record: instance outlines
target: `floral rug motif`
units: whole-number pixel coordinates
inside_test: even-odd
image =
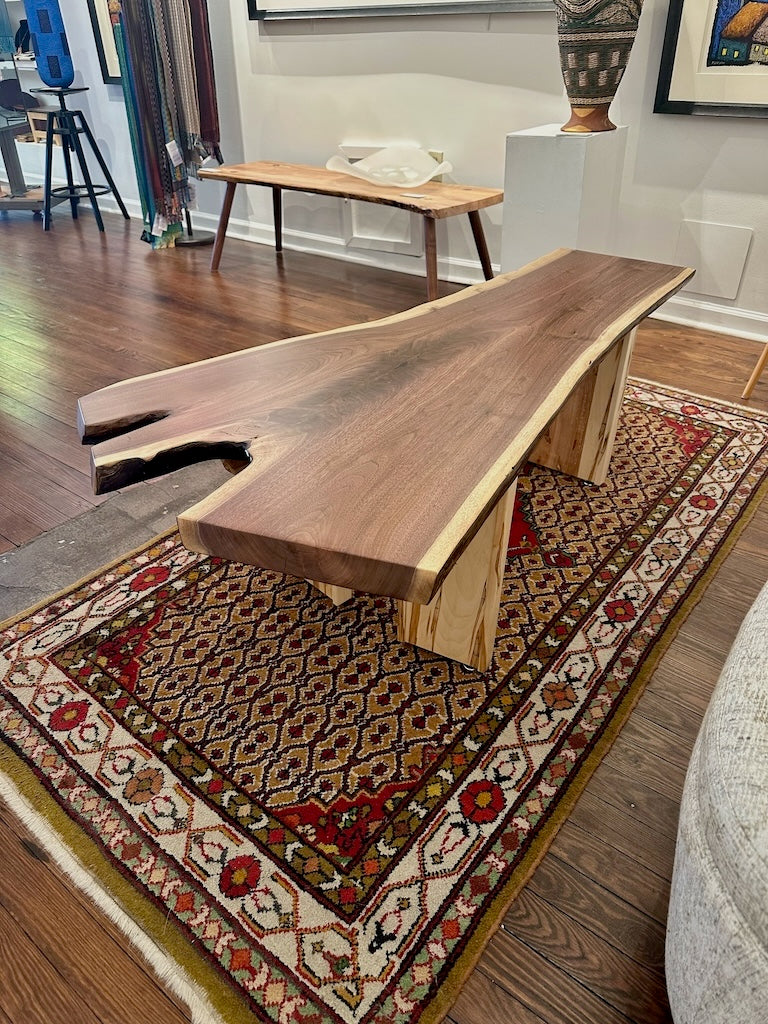
[[[0,635],[0,730],[7,746],[1,766],[52,821],[63,812],[83,837],[74,843],[107,887],[131,885],[133,915],[202,982],[226,1019],[240,1019],[245,1005],[257,1021],[314,1024],[432,1024],[444,1015],[499,920],[628,715],[655,661],[764,490],[768,472],[768,416],[630,380],[608,482],[600,488],[532,465],[520,476],[494,660],[486,674],[397,642],[391,600],[360,594],[339,609],[303,580],[189,553],[172,532],[5,626]],[[167,920],[176,924],[172,939],[159,937]]]

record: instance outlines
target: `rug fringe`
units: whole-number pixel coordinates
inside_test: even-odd
[[[191,1024],[225,1024],[224,1019],[215,1010],[202,989],[188,975],[178,961],[161,949],[152,939],[81,864],[42,814],[37,811],[8,776],[0,771],[0,797],[14,814],[30,832],[68,879],[95,904],[104,915],[115,925],[149,965],[161,984],[186,1004]]]

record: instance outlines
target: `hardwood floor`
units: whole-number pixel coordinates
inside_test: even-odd
[[[424,280],[289,251],[277,258],[270,248],[228,240],[219,275],[208,273],[209,248],[154,252],[139,240],[138,224],[107,216],[105,237],[87,215],[75,223],[59,213],[49,234],[27,213],[0,216],[0,551],[12,549],[102,501],[91,494],[87,453],[79,444],[75,427],[76,397],[115,380],[276,339],[376,318],[424,301]],[[712,688],[743,615],[768,575],[768,505],[763,504],[658,666],[636,710],[520,897],[513,903],[447,1018],[449,1024],[656,1024],[671,1020],[664,987],[664,928],[680,795],[689,753]],[[114,926],[66,879],[7,808],[0,807],[0,1023],[5,1024],[144,1024],[148,1020],[171,1024],[191,1019],[182,1004],[159,984]],[[759,345],[650,320],[640,329],[632,373],[736,402],[760,351]],[[757,386],[750,404],[768,411],[768,372]],[[456,288],[441,283],[441,295]]]

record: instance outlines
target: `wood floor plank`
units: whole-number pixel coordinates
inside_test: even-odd
[[[0,390],[0,413],[29,430],[29,437],[40,437],[46,440],[50,437],[69,448],[77,437],[76,422],[65,422],[57,418],[47,415],[33,405],[25,404],[14,399]],[[41,451],[45,451],[45,446],[37,444]],[[76,452],[70,452],[70,458]]]
[[[90,1007],[102,1024],[139,1024],[148,1019],[170,1024],[188,1024],[189,1015],[182,1003],[163,993],[149,967],[132,946],[124,956],[125,939],[116,927],[95,911],[93,904],[58,870],[30,833],[11,814],[5,805],[0,803],[0,905],[9,916],[23,927],[36,947],[73,991],[90,991]]]
[[[631,370],[634,375],[685,389],[694,394],[720,398],[736,403],[741,403],[741,394],[759,352],[754,343],[736,341],[731,337],[702,329],[694,331],[683,325],[667,323],[660,319],[650,318],[641,327],[640,344],[635,348]],[[761,397],[756,391],[750,404],[757,405]]]
[[[662,977],[664,973],[664,949],[665,929],[660,923],[561,860],[554,856],[545,857],[526,890],[554,907],[562,907],[566,915],[582,929],[590,932],[644,968]],[[514,904],[508,915],[507,928],[522,937],[516,922]]]
[[[605,804],[587,789],[572,812],[571,820],[590,833],[603,839],[607,845],[632,856],[637,861],[663,877],[668,877],[674,854],[674,840],[667,836],[660,835],[647,823],[638,821],[625,812]]]
[[[547,958],[505,927],[496,934],[486,948],[479,969],[498,985],[511,993],[524,1005],[547,1021],[563,1024],[584,1024],[589,1021],[598,1024],[626,1024],[628,1015],[618,1011],[601,997],[572,977],[568,972],[556,969]]]
[[[94,506],[95,502],[88,497],[79,497],[49,480],[36,479],[8,459],[0,458],[0,476],[4,482],[0,499],[0,533],[18,544],[24,543],[46,531],[81,514]]]
[[[89,506],[100,503],[100,496],[94,496],[90,478],[90,469],[86,452],[78,467],[73,467],[58,458],[55,449],[64,446],[53,446],[44,453],[24,443],[22,432],[14,429],[14,424],[9,424],[4,437],[4,451],[0,461],[5,478],[20,477],[25,482],[31,475],[39,492],[52,485],[86,501]]]
[[[610,892],[661,924],[666,922],[669,894],[669,878],[671,867],[662,875],[645,866],[631,852],[625,853],[608,844],[602,836],[593,834],[569,819],[557,834],[550,850],[550,855],[565,862],[580,872],[587,878],[597,882]]]
[[[47,415],[57,419],[66,424],[76,421],[76,400],[78,396],[76,389],[66,390],[63,383],[57,388],[52,386],[44,388],[36,386],[33,375],[25,375],[19,379],[9,373],[0,376],[0,389],[18,403],[39,408]]]
[[[644,699],[642,716],[657,726],[679,738],[686,748],[690,751],[701,724],[701,712],[655,691],[651,691],[644,694]]]
[[[49,463],[64,466],[81,474],[90,472],[88,453],[82,446],[75,448],[73,442],[77,435],[76,424],[57,424],[58,430],[50,431],[46,425],[58,422],[48,419],[46,424],[40,426],[31,423],[22,407],[9,401],[6,405],[14,408],[2,408],[6,404],[0,396],[0,412],[3,416],[4,430],[4,449],[18,461],[24,464],[36,463],[44,472],[51,473],[43,468]]]
[[[2,992],[3,1008],[13,1024],[50,1024],[54,1021],[70,1021],[79,1024],[100,1024],[98,1018],[89,1007],[84,999],[71,991],[55,967],[51,964],[26,932],[4,907],[0,905],[0,961],[3,965],[3,981]]]
[[[679,806],[679,801],[656,786],[649,785],[644,775],[635,770],[623,771],[619,764],[622,748],[612,759],[610,753],[598,768],[590,782],[590,792],[608,805],[619,809],[636,820],[647,824],[657,832],[674,839],[676,835]]]
[[[546,1019],[535,1013],[480,970],[475,970],[462,989],[444,1024],[545,1024]]]
[[[678,786],[681,793],[690,753],[679,744],[670,741],[670,731],[639,714],[630,716],[622,731],[624,743],[619,747],[614,746],[607,756],[620,766],[624,764],[627,774],[631,774],[631,766],[626,763],[625,750],[632,748],[630,757],[640,759],[645,780],[650,785],[656,784],[662,792],[669,792],[668,785]]]
[[[647,687],[647,692],[662,694],[668,701],[680,704],[684,708],[703,715],[722,668],[730,644],[715,643],[711,646],[704,646],[682,629],[671,647],[657,668]]]
[[[542,899],[528,886],[516,900],[505,917],[503,929],[492,940],[493,944],[511,943],[513,947],[521,940],[553,964],[564,976],[568,976],[607,1004],[640,1024],[656,1024],[668,1018],[667,998],[663,978],[658,969],[650,969],[624,953],[589,929],[577,926],[564,910]],[[591,894],[596,898],[594,913],[601,914],[600,890],[596,887]],[[562,902],[568,906],[567,898]]]

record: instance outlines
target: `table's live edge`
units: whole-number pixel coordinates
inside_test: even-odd
[[[690,278],[692,270],[560,249],[518,271],[383,320],[276,343],[114,385],[79,400],[79,428],[84,441],[122,432],[92,449],[95,488],[109,490],[194,461],[206,444],[212,453],[254,458],[248,468],[178,518],[183,540],[192,549],[354,589],[426,604],[514,479],[539,438],[587,373],[619,340]],[[263,408],[222,425],[218,412],[234,403],[247,361],[256,367],[290,365],[306,384],[304,393],[291,381],[278,380],[251,399]],[[603,307],[591,318],[600,325],[561,370],[552,369],[552,353],[591,316],[575,306],[599,304],[601,289],[591,283],[590,272],[603,273],[607,289],[635,289],[613,316]],[[409,409],[423,377],[423,389],[436,389],[419,411],[424,434],[417,447],[392,452],[392,422],[410,430]],[[520,332],[539,341],[536,325],[507,322],[527,315],[538,302],[557,337],[552,350],[532,353]],[[215,406],[187,392],[188,406],[174,410],[174,383],[184,386],[184,378],[209,394],[218,379],[230,382]],[[477,420],[462,438],[469,450],[456,448],[446,462],[445,409],[458,422]],[[362,474],[355,492],[356,469],[378,459],[391,487],[389,493],[374,473],[370,495]],[[539,385],[538,397],[516,394],[516,411],[508,408],[517,378],[507,365],[517,359],[526,389]],[[563,281],[570,305],[558,319],[551,308],[553,282]],[[432,460],[441,451],[447,494],[430,492],[426,475],[437,480]],[[340,439],[341,463],[329,471],[312,463]],[[478,302],[498,319],[502,341],[476,320]],[[489,379],[479,392],[471,377],[486,356]],[[510,437],[496,424],[502,413],[515,426]],[[339,541],[338,525],[349,532],[347,547]],[[305,486],[314,493],[302,493],[300,476],[310,466]],[[489,408],[474,414],[468,399]],[[546,366],[527,366],[533,357],[548,361]],[[548,295],[537,297],[537,283],[548,286]],[[408,520],[409,487],[416,507]],[[377,390],[387,389],[385,414]],[[368,442],[364,442],[362,423],[368,423]],[[466,486],[453,478],[466,473]],[[494,380],[505,366],[505,380]],[[640,276],[651,283],[638,288]]]
[[[388,205],[435,219],[440,219],[497,205],[503,201],[503,191],[485,187],[430,181],[416,187],[377,185],[344,173],[309,166],[264,161],[199,170],[199,176],[204,179],[220,181],[229,184],[253,185]]]

